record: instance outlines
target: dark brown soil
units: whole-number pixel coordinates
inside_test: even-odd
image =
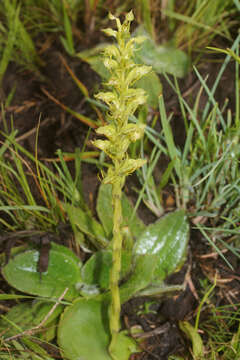
[[[123,306],[122,317],[124,327],[129,328],[134,325],[140,326],[145,331],[141,344],[143,352],[132,356],[132,360],[167,360],[169,355],[178,353],[185,359],[192,359],[189,350],[190,344],[178,327],[179,320],[187,320],[191,322],[195,316],[200,300],[196,291],[201,288],[199,280],[207,277],[211,282],[217,269],[218,273],[217,288],[215,295],[217,304],[221,305],[231,302],[236,303],[240,301],[239,273],[240,267],[239,261],[231,254],[225,254],[233,265],[235,272],[229,270],[227,266],[210,248],[201,237],[193,232],[190,241],[188,261],[180,272],[168,279],[168,283],[181,283],[185,280],[187,284],[185,291],[170,298],[156,299],[133,299]],[[88,127],[64,111],[45,94],[50,94],[75,111],[88,116],[95,116],[90,107],[83,97],[64,67],[60,58],[60,52],[57,46],[53,46],[43,56],[46,65],[41,70],[44,80],[40,79],[38,75],[26,71],[22,71],[13,64],[10,65],[4,78],[3,91],[6,96],[16,83],[16,91],[12,104],[5,109],[8,127],[11,128],[11,118],[13,118],[14,128],[18,130],[19,142],[34,154],[36,138],[36,128],[40,119],[40,126],[38,140],[38,149],[39,159],[55,158],[55,151],[60,148],[65,152],[74,152],[76,147],[82,148],[88,131]],[[175,138],[179,146],[183,145],[184,137],[182,133],[182,124],[177,97],[170,88],[162,76],[165,100],[168,112],[174,112],[173,122],[175,131]],[[99,77],[91,70],[89,66],[78,59],[67,58],[67,63],[88,89],[91,94],[95,91],[99,82]],[[227,97],[230,105],[234,110],[234,72],[232,63],[223,76],[216,95],[217,100],[222,104]],[[83,183],[86,199],[90,202],[94,199],[99,182],[97,177],[98,171],[93,165],[83,164]],[[194,101],[200,85],[195,74],[191,72],[185,79],[180,81],[182,92],[189,102]],[[199,70],[203,76],[209,75],[208,83],[213,84],[221,64],[216,62],[216,56],[214,61],[200,65]],[[156,218],[145,208],[141,208],[139,214],[148,224]],[[129,194],[133,194],[131,187],[133,182],[137,186],[137,179],[133,176],[127,184],[126,190]],[[149,300],[153,301],[149,313],[144,312],[144,306]],[[208,97],[204,93],[201,100],[202,107]],[[6,290],[7,285],[1,281],[2,291]],[[202,319],[208,316],[208,312],[202,311]],[[4,121],[0,121],[1,129]],[[74,165],[69,163],[70,169]]]

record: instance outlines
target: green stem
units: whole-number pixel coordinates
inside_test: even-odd
[[[118,179],[112,186],[113,215],[113,245],[112,266],[110,276],[110,282],[111,302],[109,310],[110,324],[111,341],[109,347],[109,352],[113,359],[115,359],[113,354],[115,347],[118,333],[120,329],[120,317],[121,305],[120,300],[119,285],[118,287],[120,277],[121,265],[121,258],[122,242],[123,238],[121,229],[122,217],[122,208],[121,204],[122,190],[122,179]]]

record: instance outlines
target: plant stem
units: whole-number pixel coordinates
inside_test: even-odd
[[[122,217],[122,208],[121,204],[122,190],[122,179],[118,179],[112,186],[112,190],[113,216],[113,245],[112,266],[110,276],[110,282],[111,302],[109,310],[110,324],[110,331],[112,336],[111,341],[109,347],[109,352],[114,359],[113,351],[115,348],[118,333],[120,329],[120,314],[121,308],[119,288],[118,283],[119,283],[121,267],[121,258],[122,240],[123,238],[121,229]]]

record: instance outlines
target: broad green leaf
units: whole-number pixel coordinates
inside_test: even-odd
[[[91,257],[84,265],[81,272],[83,283],[92,285],[96,284],[102,289],[109,289],[109,282],[110,272],[112,264],[112,251],[106,251],[102,250],[95,253]],[[121,277],[124,277],[129,272],[131,264],[131,253],[124,251],[122,252],[121,273]]]
[[[184,52],[169,44],[163,45],[157,45],[151,37],[145,30],[143,26],[139,26],[135,32],[134,31],[134,36],[145,36],[145,40],[142,44],[138,46],[135,56],[136,62],[143,64],[150,65],[156,73],[160,74],[164,72],[171,74],[178,77],[182,77],[186,75],[189,67],[189,60],[187,56]]]
[[[112,188],[111,184],[101,184],[98,194],[97,203],[97,210],[98,216],[102,223],[105,231],[108,236],[112,234],[113,224],[113,218],[112,195]],[[123,226],[128,226],[133,237],[137,238],[144,229],[145,225],[143,223],[136,214],[134,216],[130,224],[129,219],[131,218],[133,211],[133,207],[124,193],[122,199],[123,224]]]
[[[142,233],[137,240],[133,249],[133,254],[135,267],[130,277],[120,288],[121,298],[121,302],[125,302],[131,297],[135,295],[141,294],[141,290],[147,288],[152,284],[156,284],[159,286],[162,281],[181,266],[185,260],[186,250],[189,234],[189,226],[185,214],[183,210],[178,210],[169,214],[168,214],[155,223],[148,226]],[[160,289],[163,294],[165,289]]]
[[[61,317],[58,330],[58,343],[65,358],[69,360],[111,360],[108,350],[110,339],[108,313],[108,302],[104,301],[89,299],[78,299],[73,305],[67,308]],[[133,340],[120,332],[115,356],[119,360],[128,360],[131,354],[132,353],[138,351],[137,345]]]
[[[25,330],[31,329],[37,326],[46,318],[46,320],[41,328],[42,331],[38,332],[39,337],[46,341],[50,341],[55,337],[56,323],[57,318],[63,310],[64,306],[59,304],[51,314],[50,312],[54,305],[54,302],[48,303],[41,301],[35,302],[29,302],[21,303],[12,307],[9,312],[0,319],[0,334],[5,338],[18,334]],[[45,317],[49,314],[49,317]]]
[[[75,288],[75,283],[81,282],[80,271],[80,267],[81,263],[79,258],[70,250],[63,246],[52,243],[49,257],[48,270],[40,275],[41,274],[37,271],[39,256],[39,252],[36,250],[28,250],[18,254],[9,261],[7,265],[2,268],[2,273],[7,282],[12,286],[19,290],[33,295],[37,295],[47,297],[57,297],[61,296],[65,289],[69,288],[64,298],[68,300],[71,300],[78,296],[78,292]]]
[[[108,244],[104,230],[101,224],[94,219],[88,212],[85,212],[81,209],[73,206],[73,205],[65,203],[64,205],[63,203],[64,210],[68,213],[69,219],[74,229],[76,227],[81,231],[88,236],[90,241],[98,248],[103,248],[107,246]]]
[[[189,225],[184,210],[178,210],[168,214],[153,224],[149,225],[137,240],[133,250],[137,263],[144,257],[150,257],[153,259],[155,266],[154,275],[154,279],[159,280],[163,280],[170,274],[177,270],[182,265],[185,260],[187,247],[189,236]]]

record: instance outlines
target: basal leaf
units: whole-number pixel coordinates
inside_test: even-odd
[[[71,360],[112,360],[107,350],[110,340],[108,313],[108,302],[90,299],[79,299],[72,305],[66,309],[61,318],[58,331],[58,343],[65,358]],[[132,352],[138,351],[137,347],[134,341],[122,333],[119,333],[118,343],[116,347],[116,358],[119,360],[128,360]]]
[[[155,223],[148,226],[137,239],[133,249],[133,255],[135,267],[129,278],[120,288],[121,302],[125,302],[134,295],[141,294],[142,290],[157,283],[159,288],[161,288],[161,282],[170,274],[179,268],[183,263],[185,259],[186,251],[189,235],[189,226],[187,219],[183,210],[178,210],[169,214],[168,214]],[[161,290],[162,294],[164,292],[162,288]]]
[[[99,188],[96,208],[98,216],[101,222],[108,237],[111,236],[113,227],[113,217],[112,196],[112,185],[110,184],[101,184]]]
[[[138,46],[138,51],[136,51],[136,62],[143,64],[150,65],[156,73],[160,74],[164,72],[171,74],[178,77],[182,77],[186,75],[189,67],[189,61],[188,57],[184,52],[169,44],[163,45],[157,45],[151,37],[145,30],[143,26],[139,26],[135,32],[133,36],[145,36],[145,40],[142,44]]]
[[[189,225],[184,210],[177,210],[177,211],[167,214],[155,223],[148,226],[137,240],[133,250],[136,262],[142,261],[141,258],[150,256],[153,260],[155,265],[154,276],[157,280],[164,280],[166,276],[172,273],[184,263],[186,254],[186,249],[189,237]]]
[[[67,287],[69,289],[64,298],[71,300],[78,296],[78,292],[75,288],[75,284],[81,281],[80,272],[80,267],[81,263],[79,258],[73,254],[70,250],[63,246],[52,243],[49,258],[48,268],[47,271],[40,274],[37,269],[38,268],[39,252],[36,250],[28,250],[18,254],[11,259],[6,266],[3,266],[2,273],[7,282],[12,286],[19,290],[33,295],[37,295],[47,297],[59,297]]]

